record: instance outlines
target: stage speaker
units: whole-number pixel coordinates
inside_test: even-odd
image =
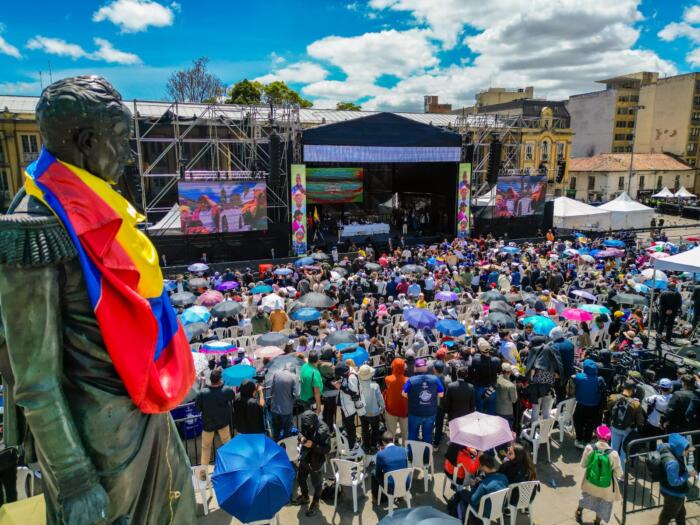
[[[545,202],[544,211],[543,217],[542,230],[545,231],[552,228],[553,226],[554,200]]]
[[[555,179],[556,183],[561,183],[564,178],[566,170],[566,161],[564,161],[558,165],[556,178]]]
[[[502,144],[498,138],[494,138],[490,144],[489,153],[487,177],[488,183],[492,186],[496,184],[501,163],[501,154]]]
[[[281,176],[281,156],[282,144],[281,137],[274,131],[270,134],[268,143],[269,151],[269,169],[270,183],[274,185],[279,184]]]
[[[462,147],[461,162],[473,164],[473,161],[475,145],[473,143],[473,137],[471,132],[467,132],[463,137]]]

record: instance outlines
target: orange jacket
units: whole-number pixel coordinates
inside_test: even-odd
[[[402,396],[403,387],[408,378],[404,375],[405,369],[405,361],[400,358],[395,358],[392,363],[392,374],[385,377],[386,388],[383,394],[385,402],[386,411],[391,415],[395,417],[408,417],[408,400]]]

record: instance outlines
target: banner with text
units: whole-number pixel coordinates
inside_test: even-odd
[[[460,163],[459,165],[457,195],[457,237],[468,237],[471,225],[470,220],[470,192],[471,188],[470,184],[471,178],[471,163]]]
[[[292,181],[293,184],[291,189],[292,249],[296,255],[301,255],[307,253],[307,199],[306,176],[306,166],[302,164],[295,164],[291,165]]]

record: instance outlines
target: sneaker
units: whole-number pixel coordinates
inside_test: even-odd
[[[319,507],[318,508],[318,504],[312,504],[307,511],[306,510],[305,516],[310,517],[315,516],[317,512]]]
[[[307,496],[301,496],[291,500],[291,504],[296,506],[300,506],[306,504],[310,502],[310,498]]]

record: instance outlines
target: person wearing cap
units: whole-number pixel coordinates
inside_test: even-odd
[[[345,363],[337,364],[335,368],[335,376],[340,379],[339,394],[339,403],[343,428],[347,436],[349,446],[351,450],[358,447],[355,422],[355,415],[363,416],[365,413],[365,408],[366,404],[362,395],[359,378],[354,366],[349,366],[350,360]]]
[[[360,381],[360,389],[365,405],[365,415],[360,416],[362,435],[362,440],[365,450],[369,454],[373,454],[376,449],[380,433],[380,420],[385,408],[384,399],[377,382],[372,381],[375,371],[371,366],[364,364],[359,368],[358,377]]]
[[[239,347],[237,351],[237,356],[233,360],[233,365],[243,365],[252,366],[252,362],[246,355],[245,348]]]
[[[673,385],[671,380],[667,378],[663,378],[658,382],[659,393],[645,398],[643,402],[646,407],[646,411],[647,415],[642,434],[646,437],[652,437],[662,435],[665,433],[662,426],[662,418],[667,412],[669,403],[672,397]],[[650,451],[655,449],[655,441],[650,441]]]
[[[263,306],[258,306],[255,315],[251,319],[252,334],[255,335],[265,334],[271,331],[271,323],[269,317],[265,314]]]
[[[492,346],[484,337],[477,340],[477,346],[479,353],[473,356],[469,370],[469,380],[474,386],[476,410],[483,413],[494,415],[496,410],[496,392],[495,388],[498,374],[501,369],[501,362],[498,357],[491,355]]]
[[[575,514],[576,521],[582,524],[582,515],[584,510],[589,510],[595,513],[594,525],[600,525],[601,521],[609,523],[612,516],[613,505],[615,501],[621,500],[621,491],[617,480],[623,477],[622,461],[618,453],[612,449],[610,444],[611,436],[611,431],[609,427],[603,425],[596,427],[595,434],[597,439],[595,443],[586,445],[581,458],[580,465],[584,470],[581,486],[581,493],[578,507]],[[597,477],[601,471],[608,469],[612,474],[607,486],[599,486],[607,480],[601,480]],[[607,464],[606,468],[602,468],[602,464]]]
[[[496,415],[500,416],[508,421],[512,430],[514,419],[514,405],[517,401],[517,392],[515,384],[511,380],[513,371],[513,367],[509,362],[504,362],[501,366],[502,373],[498,376],[496,384]]]
[[[276,303],[269,317],[270,325],[270,331],[275,332],[280,332],[284,329],[286,325],[289,320],[288,316],[282,307],[281,303]]]
[[[662,525],[668,525],[673,519],[677,525],[685,525],[686,519],[685,501],[691,484],[696,476],[695,470],[685,462],[691,450],[689,441],[682,435],[674,433],[669,436],[667,443],[660,443],[657,447],[663,468],[663,473],[660,483],[660,492],[663,497],[663,506],[657,524]]]
[[[587,358],[583,363],[583,371],[574,375],[571,379],[575,392],[576,405],[573,415],[573,419],[576,438],[574,443],[576,448],[583,449],[591,441],[594,430],[601,422],[601,405],[605,400],[605,395],[607,387],[603,378],[598,375],[598,367],[596,362]]]
[[[416,352],[412,348],[405,351],[404,356],[406,365],[405,372],[406,377],[410,377],[415,374]]]
[[[639,400],[633,397],[636,390],[637,383],[631,379],[627,379],[622,386],[622,391],[618,394],[613,394],[608,398],[607,409],[609,415],[611,432],[612,433],[611,444],[612,448],[617,451],[624,465],[626,457],[624,447],[624,443],[628,436],[633,430],[642,428],[644,424],[644,415]]]
[[[665,338],[666,342],[670,342],[672,337],[675,320],[682,307],[682,301],[681,294],[678,292],[675,281],[668,281],[668,288],[659,295],[659,319],[657,329],[659,334],[665,333]]]

